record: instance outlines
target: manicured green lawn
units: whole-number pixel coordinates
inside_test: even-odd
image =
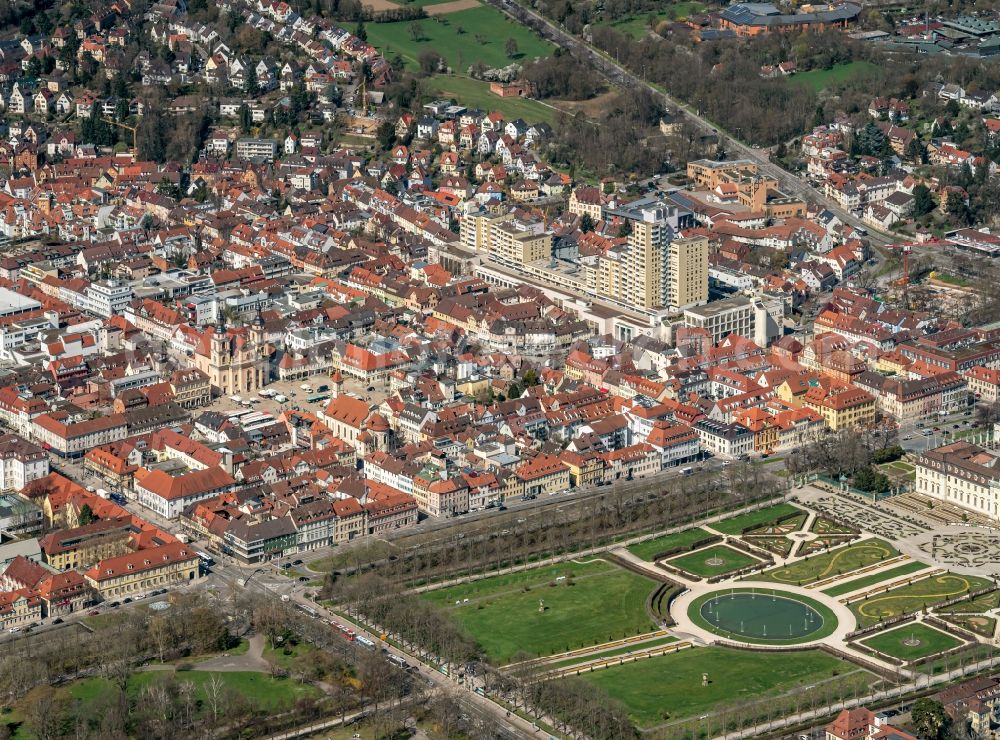
[[[644,39],[650,30],[649,13],[645,13],[636,16],[617,20],[609,24],[603,22],[598,25],[607,25],[638,40]],[[705,7],[702,3],[691,0],[682,0],[681,2],[671,3],[671,12],[660,12],[655,14],[655,20],[651,27],[655,28],[661,21],[684,18],[703,11]]]
[[[986,616],[979,614],[942,614],[942,618],[974,633],[988,637],[993,637],[996,629],[996,618]]]
[[[916,560],[891,569],[849,581],[840,583],[832,587],[821,590],[824,594],[835,597],[872,586],[876,584],[890,581],[926,569],[927,565]]]
[[[990,430],[985,427],[978,427],[974,428],[966,429],[955,432],[952,436],[953,439],[961,439],[973,437],[976,437],[983,434],[988,434]]]
[[[852,672],[855,666],[817,650],[787,653],[749,652],[717,647],[694,648],[581,675],[585,679],[603,688],[614,698],[624,703],[640,728],[654,726],[664,721],[719,711],[723,707],[770,695],[788,692],[830,677],[835,671]],[[708,673],[709,686],[702,686],[702,673]]]
[[[807,86],[818,92],[838,85],[854,78],[875,73],[879,68],[875,65],[866,61],[856,61],[835,65],[829,69],[812,70],[794,75],[787,79],[793,84]]]
[[[941,631],[919,623],[913,623],[899,628],[883,632],[861,642],[866,646],[885,654],[907,662],[915,660],[958,647],[963,641]],[[912,639],[918,643],[913,645],[906,644]]]
[[[951,613],[979,613],[991,610],[1000,606],[1000,590],[995,590],[990,592],[983,594],[971,600],[958,603],[948,607],[944,611]]]
[[[632,545],[627,548],[631,553],[644,560],[651,561],[659,554],[678,547],[687,547],[710,536],[710,532],[700,528],[694,528],[656,538]]]
[[[781,503],[755,511],[743,514],[709,525],[713,529],[725,534],[736,535],[741,534],[744,529],[757,527],[772,523],[780,518],[802,512],[799,508],[787,503]]]
[[[539,57],[549,56],[554,48],[521,25],[516,24],[492,7],[482,6],[416,22],[422,30],[416,41],[413,36],[414,21],[367,24],[368,41],[390,59],[399,53],[410,68],[417,68],[421,52],[431,50],[440,53],[452,69],[463,74],[476,62],[481,62],[490,67],[503,67],[515,62],[521,63]],[[508,57],[505,49],[508,38],[514,38],[519,52],[512,57]]]
[[[562,668],[599,659],[604,659],[624,655],[631,652],[643,651],[677,642],[677,637],[667,636],[604,651],[593,653],[583,657],[576,657],[545,664],[545,668],[551,669]]]
[[[791,551],[795,543],[791,540],[784,536],[753,536],[751,537],[745,537],[744,541],[757,547],[779,555],[783,557],[787,557]]]
[[[433,76],[428,82],[441,97],[454,98],[460,104],[469,108],[477,108],[487,112],[499,111],[509,120],[521,118],[529,124],[545,121],[550,123],[555,119],[556,109],[550,106],[535,100],[522,98],[502,98],[490,92],[489,83],[462,76],[440,74]]]
[[[286,670],[292,669],[297,661],[314,650],[313,646],[307,643],[299,642],[296,644],[287,646],[289,654],[285,654],[285,647],[282,646],[272,649],[269,644],[265,647],[262,658]]]
[[[655,588],[655,582],[603,561],[592,561],[585,564],[567,563],[487,579],[423,594],[424,598],[454,609],[454,615],[479,642],[487,653],[501,664],[507,662],[520,651],[542,656],[603,642],[655,629],[645,611],[645,601]],[[544,605],[543,611],[539,611],[540,600]]]
[[[798,585],[802,585],[859,569],[898,555],[898,551],[887,542],[876,539],[869,539],[830,551],[810,556],[809,558],[767,571],[755,577],[756,579]]]
[[[308,562],[305,566],[308,570],[318,573],[323,573],[361,563],[369,562],[388,557],[397,552],[398,548],[385,540],[373,540],[373,541],[344,550],[339,550],[328,556]]]
[[[853,534],[853,530],[827,518],[818,516],[814,520],[812,525],[810,531],[823,535],[846,534]]]
[[[298,699],[304,696],[318,696],[320,692],[314,687],[287,679],[273,678],[267,674],[252,672],[217,672],[185,671],[181,672],[149,671],[134,674],[129,680],[128,691],[130,696],[135,697],[141,688],[163,680],[172,675],[179,681],[192,683],[195,688],[195,698],[204,703],[207,697],[206,686],[213,675],[219,676],[227,687],[237,692],[258,707],[279,710],[289,707]],[[105,693],[114,690],[110,682],[105,679],[96,677],[83,679],[69,684],[64,689],[70,697],[89,704]]]
[[[787,519],[783,519],[780,523],[768,523],[745,532],[744,535],[769,535],[788,534],[800,530],[804,524],[807,518],[807,514],[803,512],[799,515]]]
[[[878,622],[880,617],[884,619],[914,612],[988,585],[992,582],[980,577],[948,573],[922,580],[909,585],[851,604],[850,609],[857,615],[859,625],[866,626]]]
[[[670,559],[666,562],[670,565],[681,570],[704,578],[708,578],[741,569],[752,565],[761,561],[749,555],[724,545],[716,545]]]

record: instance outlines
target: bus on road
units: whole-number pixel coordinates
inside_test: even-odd
[[[195,553],[199,558],[203,566],[208,567],[214,565],[214,559],[206,553],[202,551],[196,551]]]
[[[390,662],[394,664],[400,668],[404,670],[410,671],[414,669],[403,657],[389,654],[387,658]]]

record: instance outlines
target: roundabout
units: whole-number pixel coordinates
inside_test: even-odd
[[[741,585],[704,592],[687,599],[678,599],[678,617],[687,617],[683,621],[711,639],[721,639],[765,646],[798,645],[822,641],[842,629],[841,622],[833,608],[815,598],[780,587],[749,586]]]

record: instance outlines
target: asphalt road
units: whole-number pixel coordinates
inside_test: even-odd
[[[387,643],[382,643],[378,635],[368,631],[361,625],[331,611],[307,597],[307,593],[313,590],[278,574],[276,560],[257,568],[241,567],[229,558],[220,557],[206,581],[231,588],[252,588],[261,591],[271,598],[278,598],[308,607],[323,618],[349,626],[359,635],[368,637],[386,653],[403,659],[415,668],[416,676],[432,690],[453,696],[470,712],[493,719],[505,737],[512,739],[544,735],[528,721],[511,713],[491,700],[474,692],[470,686],[454,677],[444,674],[411,655]],[[244,586],[238,585],[241,578]]]
[[[954,412],[944,416],[931,418],[917,422],[912,421],[901,424],[899,430],[899,443],[907,452],[920,453],[947,444],[959,435],[961,439],[969,438],[968,433],[976,428],[974,421],[975,415],[974,409],[968,411]],[[958,429],[954,428],[956,424],[960,425]]]
[[[564,493],[542,496],[531,500],[509,499],[505,504],[506,511],[486,509],[454,517],[443,518],[429,517],[410,527],[385,533],[379,539],[392,542],[402,549],[414,548],[443,540],[474,536],[488,532],[501,532],[506,529],[514,529],[529,515],[536,518],[548,512],[558,512],[592,502],[597,499],[625,494],[629,495],[658,494],[673,481],[681,479],[681,467],[666,470],[649,477],[631,480],[620,480],[606,486],[574,489]],[[373,538],[363,538],[328,548],[298,555],[284,560],[300,558],[309,562],[371,544]],[[725,463],[719,458],[710,458],[702,462],[691,464],[697,473],[717,473],[723,469]],[[766,470],[773,473],[776,469],[776,465],[768,465]]]

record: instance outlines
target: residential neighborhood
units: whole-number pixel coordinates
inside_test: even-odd
[[[343,737],[988,738],[998,733],[1000,523],[1000,189],[1000,78],[990,65],[1000,31],[991,8],[877,9],[855,3],[528,4],[497,0],[414,3],[89,0],[0,10],[0,737]]]

